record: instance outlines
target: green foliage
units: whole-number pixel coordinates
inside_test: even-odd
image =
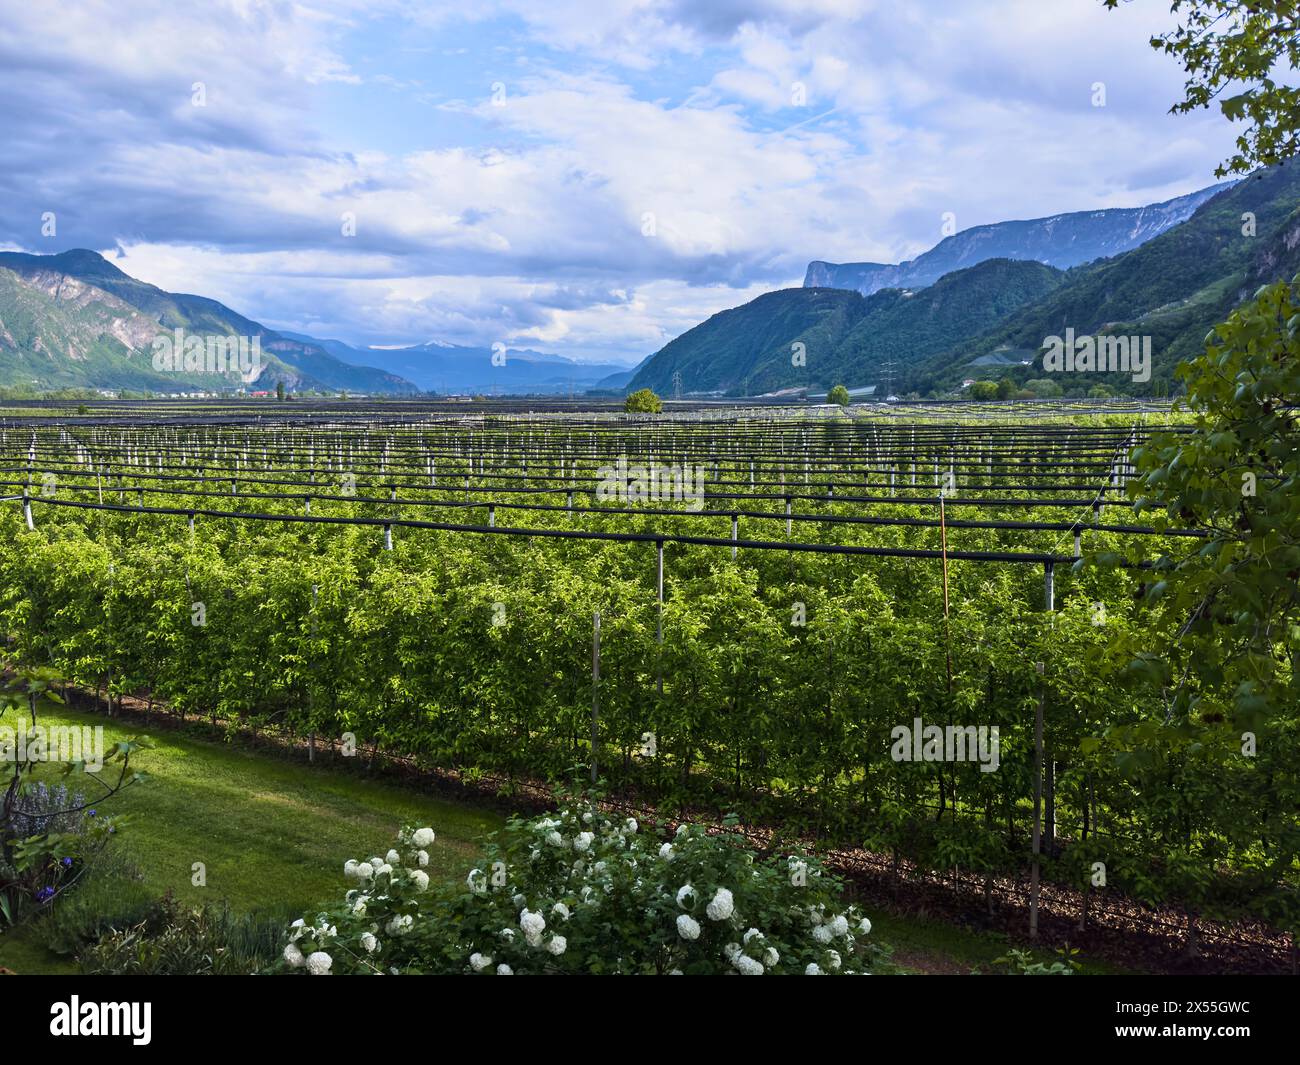
[[[90,863],[73,889],[59,896],[31,929],[35,939],[55,954],[77,955],[112,929],[121,930],[145,920],[154,910],[157,898],[146,886],[137,867],[117,849],[111,848],[100,854]]]
[[[1160,434],[1133,452],[1140,477],[1132,487],[1135,511],[1163,525],[1175,524],[1208,529],[1210,536],[1187,550],[1160,556],[1144,589],[1145,600],[1169,624],[1177,626],[1177,639],[1162,658],[1156,652],[1140,657],[1135,667],[1168,689],[1170,711],[1180,719],[1222,720],[1225,699],[1231,703],[1233,728],[1252,731],[1277,723],[1277,715],[1300,704],[1300,680],[1296,668],[1300,649],[1300,436],[1294,403],[1300,395],[1300,279],[1267,286],[1208,337],[1206,354],[1179,371],[1188,384],[1183,406],[1196,416],[1191,432]]]
[[[272,963],[278,954],[284,917],[277,911],[235,914],[227,906],[212,904],[196,907],[182,907],[169,895],[154,904],[148,915],[135,925],[110,931],[80,955],[81,972],[92,975],[248,975]]]
[[[1300,88],[1277,81],[1273,72],[1300,67],[1300,17],[1293,0],[1174,0],[1171,11],[1184,17],[1176,30],[1150,39],[1151,46],[1179,59],[1187,74],[1184,99],[1171,107],[1171,113],[1187,113],[1210,106],[1217,99],[1222,114],[1230,121],[1245,121],[1248,127],[1236,138],[1237,153],[1218,167],[1216,174],[1248,173],[1259,165],[1276,165],[1295,155],[1300,145]],[[1108,9],[1118,7],[1118,0],[1103,0]],[[1228,97],[1221,94],[1228,89],[1238,90]]]
[[[280,969],[313,973],[411,973],[700,975],[721,974],[837,974],[863,971],[878,954],[857,939],[870,931],[870,922],[841,902],[841,885],[803,852],[758,857],[739,833],[716,834],[683,824],[669,840],[644,833],[634,819],[611,819],[593,799],[568,801],[556,815],[512,820],[458,887],[432,890],[422,870],[433,830],[405,828],[387,856],[345,863],[345,873],[359,885],[348,891],[342,906],[294,923]]]
[[[972,400],[981,401],[989,401],[999,398],[999,388],[996,383],[989,381],[977,381],[969,388],[969,396]]]
[[[843,384],[838,384],[831,388],[827,397],[827,402],[833,404],[837,404],[841,406],[848,406],[851,402],[851,397],[847,388]]]
[[[1076,960],[1079,950],[1067,947],[1058,949],[1061,960],[1050,964],[1034,961],[1029,951],[1017,949],[1012,949],[1005,955],[995,960],[994,964],[1006,966],[1012,975],[1073,975],[1083,966]]]
[[[661,413],[663,409],[662,399],[649,388],[643,388],[626,396],[624,407],[625,411],[632,413]]]

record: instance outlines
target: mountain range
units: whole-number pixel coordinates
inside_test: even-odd
[[[1171,389],[1176,363],[1203,351],[1205,335],[1260,284],[1300,272],[1300,167],[1262,169],[1243,180],[1129,212],[1091,212],[973,230],[950,237],[911,263],[883,267],[919,279],[903,287],[872,288],[884,276],[860,271],[879,264],[810,264],[810,279],[843,283],[776,291],[716,315],[673,340],[641,365],[628,387],[701,394],[753,395],[800,388],[823,391],[834,384],[939,394],[970,378],[1010,376],[1018,382],[1044,374],[1039,356],[1047,338],[1072,328],[1077,335],[1150,336],[1153,350],[1153,382],[1135,382],[1121,375],[1065,375],[1058,382],[1068,393],[1103,383],[1120,393],[1148,393]],[[1086,259],[1098,247],[1129,244],[1126,249],[1106,257]],[[1015,252],[968,264],[989,251]],[[953,262],[965,264],[931,278]]]
[[[375,366],[414,383],[422,390],[443,393],[449,392],[559,394],[593,389],[607,377],[628,373],[628,368],[618,364],[580,363],[559,355],[526,349],[497,349],[457,345],[439,341],[414,346],[391,348],[359,348],[337,340],[318,340],[302,334],[285,333],[290,337],[319,346],[344,363]]]
[[[0,253],[0,384],[45,389],[94,387],[169,392],[275,388],[280,382],[290,391],[347,389],[379,393],[413,393],[419,390],[409,381],[376,367],[345,363],[311,341],[285,335],[246,318],[217,301],[201,296],[171,293],[131,277],[96,253],[79,249],[48,256],[11,252]],[[162,370],[154,368],[155,341],[175,335],[193,338],[240,338],[260,344],[260,369],[245,379],[237,372]]]
[[[992,258],[1034,260],[1063,269],[1131,250],[1190,217],[1199,206],[1228,185],[1217,185],[1166,201],[1137,208],[1122,208],[1060,214],[1038,219],[1009,221],[979,226],[947,236],[933,248],[913,260],[897,264],[811,262],[807,268],[803,286],[852,289],[868,295],[885,288],[914,288],[928,286],[947,274]]]
[[[553,394],[591,389],[604,381],[622,381],[630,371],[618,364],[579,363],[558,355],[523,349],[494,350],[436,342],[401,348],[359,348],[340,341],[267,328],[217,301],[201,296],[169,292],[129,276],[96,252],[79,249],[52,255],[0,252],[0,385],[43,391],[64,388],[125,389],[171,393],[244,389],[271,391],[279,382],[292,392],[311,391],[409,395],[420,391]],[[256,340],[260,348],[260,369],[244,377],[233,371],[155,369],[153,355],[159,338],[172,338],[185,337]]]
[[[1300,167],[1262,169],[1248,178],[1143,208],[1079,213],[982,227],[952,235],[918,258],[903,264],[810,264],[804,287],[775,291],[713,316],[632,367],[576,362],[562,356],[525,349],[493,350],[434,341],[407,347],[366,347],[266,327],[205,296],[172,293],[133,278],[93,251],[75,250],[53,255],[0,252],[0,385],[39,390],[94,387],[166,392],[273,389],[409,394],[421,391],[503,393],[623,392],[648,387],[662,393],[753,395],[791,390],[822,391],[835,384],[923,394],[944,393],[969,378],[1010,376],[1019,383],[1043,373],[1039,359],[1047,338],[1065,333],[1151,337],[1154,360],[1152,383],[1135,383],[1112,373],[1103,383],[1122,393],[1158,392],[1171,387],[1176,363],[1203,350],[1205,334],[1260,284],[1300,272]],[[161,336],[255,339],[262,363],[253,375],[156,369],[152,355]],[[1068,376],[1059,382],[1069,391],[1092,385]]]
[[[736,309],[720,312],[664,347],[636,373],[628,389],[650,388],[661,393],[681,387],[682,392],[756,394],[799,386],[825,389],[829,383],[851,382],[901,371],[905,363],[944,352],[972,330],[992,327],[1018,308],[1050,293],[1061,283],[1062,271],[1037,262],[996,259],[945,276],[932,286],[918,290],[885,289],[865,296],[855,291],[829,288],[789,289],[767,293]]]

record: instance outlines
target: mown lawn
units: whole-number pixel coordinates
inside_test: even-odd
[[[385,853],[402,822],[433,826],[438,837],[430,852],[430,876],[461,876],[487,835],[503,824],[500,814],[348,773],[304,764],[202,738],[113,721],[101,715],[62,708],[58,713],[42,713],[42,724],[104,725],[106,745],[134,734],[148,734],[153,746],[132,759],[134,765],[152,778],[103,803],[103,813],[132,814],[119,843],[144,874],[147,886],[161,895],[170,889],[182,901],[227,900],[234,909],[247,910],[274,903],[306,910],[339,898],[348,885],[342,875],[343,860]],[[22,933],[0,936],[0,965],[21,973],[71,971],[72,964],[46,951]],[[206,867],[206,887],[192,886],[192,866],[199,861]],[[50,780],[72,781],[51,772]]]

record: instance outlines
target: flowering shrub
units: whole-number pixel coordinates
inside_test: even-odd
[[[345,863],[344,874],[356,882],[339,908],[293,924],[280,969],[314,974],[435,972],[492,975],[583,973],[640,974],[841,974],[866,972],[875,951],[862,944],[871,922],[841,900],[840,884],[813,857],[802,854],[758,859],[737,833],[714,834],[684,824],[670,840],[642,832],[634,819],[613,819],[592,806],[574,800],[553,816],[511,820],[482,862],[457,885],[431,888],[424,870],[433,830],[404,828],[387,856]]]

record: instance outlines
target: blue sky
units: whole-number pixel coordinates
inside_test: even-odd
[[[1171,25],[1167,0],[1136,0],[1108,13],[1099,0],[550,0],[486,0],[472,5],[404,0],[182,3],[141,0],[36,5],[0,0],[0,98],[7,102],[0,132],[0,245],[45,253],[86,246],[109,253],[126,272],[172,290],[207,294],[266,324],[364,344],[505,342],[593,360],[635,362],[702,319],[771,289],[800,283],[807,260],[899,262],[935,244],[948,211],[961,229],[1000,220],[1153,202],[1209,185],[1234,133],[1218,114],[1167,115],[1181,93],[1181,70],[1145,42]],[[42,236],[41,215],[53,211],[58,232]]]

